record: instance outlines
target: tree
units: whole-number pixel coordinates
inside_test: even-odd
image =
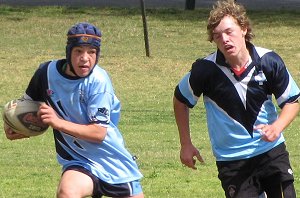
[[[195,0],[186,0],[185,5],[185,9],[188,10],[194,10],[195,8]]]

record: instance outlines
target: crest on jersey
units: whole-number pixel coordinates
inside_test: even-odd
[[[234,197],[236,193],[236,186],[234,185],[229,185],[228,188],[228,193],[230,197]]]
[[[50,89],[47,89],[47,94],[50,98],[54,93],[54,91]]]
[[[109,122],[109,112],[107,108],[103,107],[102,108],[98,108],[98,109],[95,115],[93,117],[92,115],[92,120],[95,122],[99,122],[103,124],[108,124]]]
[[[108,108],[107,110],[104,106],[103,108],[98,108],[98,113],[102,114],[102,116],[108,116],[109,115],[108,110]]]
[[[255,77],[254,75],[254,80],[260,84],[258,85],[263,85],[264,82],[267,81],[265,74],[264,75],[263,71],[259,71],[259,72]]]

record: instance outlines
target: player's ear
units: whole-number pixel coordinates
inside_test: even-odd
[[[247,33],[247,28],[241,30],[242,32],[242,37],[245,37]]]

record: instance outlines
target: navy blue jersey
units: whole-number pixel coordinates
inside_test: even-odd
[[[251,58],[251,62],[243,73],[239,76],[235,75],[225,60],[224,56],[219,50],[202,59],[200,59],[193,63],[191,71],[186,74],[175,89],[175,97],[180,101],[184,103],[191,108],[195,106],[200,96],[203,95],[207,116],[207,122],[213,153],[218,161],[228,161],[249,158],[265,152],[285,141],[282,135],[274,142],[266,142],[261,139],[261,135],[258,131],[252,130],[254,126],[260,124],[271,124],[276,120],[278,115],[272,97],[277,101],[278,106],[282,108],[287,103],[291,103],[297,101],[300,95],[298,87],[289,73],[282,59],[274,52],[260,47],[256,47],[249,43],[247,43]]]
[[[120,114],[120,103],[114,92],[109,76],[103,69],[96,65],[89,76],[83,78],[66,76],[61,68],[65,64],[66,60],[59,60],[45,63],[41,65],[32,78],[26,91],[26,96],[38,101],[44,101],[52,107],[61,118],[74,123],[83,124],[95,123],[107,128],[107,134],[103,142],[99,143],[91,142],[80,139],[54,129],[54,135],[58,161],[65,169],[70,166],[78,165],[83,167],[105,182],[113,184],[116,183],[124,183],[140,179],[142,176],[138,169],[135,159],[125,148],[122,136],[118,129],[118,125]]]

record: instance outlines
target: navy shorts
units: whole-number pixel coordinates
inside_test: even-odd
[[[290,165],[288,152],[286,150],[286,145],[283,143],[263,154],[248,159],[232,161],[218,161],[216,162],[219,174],[218,176],[221,182],[227,198],[245,198],[243,197],[252,198],[257,198],[261,193],[265,192],[270,197],[279,197],[283,194],[290,198],[295,197],[294,180],[292,169]]]
[[[127,183],[115,184],[110,184],[105,182],[101,180],[95,176],[90,172],[84,168],[80,166],[69,166],[65,171],[69,170],[73,170],[78,171],[87,175],[92,179],[94,186],[93,194],[92,197],[95,198],[101,198],[102,196],[113,197],[127,197],[135,195],[137,195],[143,192],[142,187],[139,180],[133,181]]]

